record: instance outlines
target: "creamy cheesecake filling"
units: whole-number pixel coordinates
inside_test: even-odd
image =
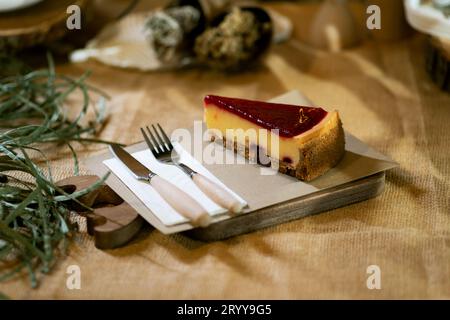
[[[288,165],[294,167],[298,164],[300,159],[299,150],[303,144],[328,132],[333,128],[337,126],[339,121],[338,113],[335,111],[328,113],[322,109],[325,113],[323,118],[321,118],[317,124],[297,135],[289,137],[274,134],[269,130],[252,122],[236,114],[216,105],[205,98],[205,108],[204,119],[209,129],[215,129],[210,133],[219,138],[225,137],[228,142],[235,141],[239,144],[250,148],[257,145],[265,149],[268,156],[283,161]],[[260,134],[259,130],[263,130],[265,134]],[[273,140],[278,138],[278,144]]]

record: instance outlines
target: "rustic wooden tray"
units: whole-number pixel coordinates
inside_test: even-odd
[[[50,42],[61,37],[69,31],[66,26],[66,20],[69,16],[66,9],[71,5],[76,5],[84,9],[89,0],[60,0],[56,1],[46,0],[35,5],[22,9],[9,12],[0,12],[0,50],[14,50],[26,48],[37,44]]]
[[[375,197],[383,192],[385,184],[385,173],[383,172],[352,182],[295,199],[287,202],[281,203],[243,215],[237,216],[233,218],[215,223],[206,228],[199,228],[183,232],[188,236],[195,239],[205,241],[216,241],[265,228],[308,216],[369,199]]]

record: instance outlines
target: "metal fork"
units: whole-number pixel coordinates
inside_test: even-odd
[[[147,125],[146,127],[148,135],[142,127],[140,129],[145,140],[150,150],[157,160],[165,164],[171,165],[175,165],[186,173],[200,189],[203,192],[212,200],[222,207],[228,209],[230,213],[238,213],[242,211],[243,207],[242,203],[231,194],[224,188],[203,175],[195,171],[186,165],[180,162],[180,156],[174,148],[172,143],[158,122],[157,128],[152,124],[153,133]]]

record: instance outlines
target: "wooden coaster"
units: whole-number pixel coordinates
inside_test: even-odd
[[[87,230],[90,235],[94,236],[95,246],[99,249],[111,249],[122,246],[129,242],[140,230],[144,222],[142,217],[107,185],[103,185],[98,188],[77,199],[86,206],[94,208],[94,212],[87,212],[87,210],[74,201],[69,201],[66,204],[69,209],[86,217],[87,221]],[[87,175],[85,176],[73,176],[62,180],[56,183],[66,192],[71,193],[85,189],[100,179],[96,176]]]
[[[46,0],[33,6],[10,12],[0,13],[0,50],[18,50],[38,44],[51,42],[63,36],[68,30],[66,26],[66,21],[69,16],[66,9],[71,5],[77,5],[84,9],[89,0]]]
[[[427,71],[430,75],[433,81],[443,90],[450,91],[450,41],[441,38],[431,37],[429,43],[426,58],[426,65]]]

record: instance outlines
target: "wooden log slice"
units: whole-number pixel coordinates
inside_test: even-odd
[[[70,14],[67,13],[67,8],[71,5],[78,5],[81,9],[85,8],[89,0],[45,0],[33,6],[18,10],[0,13],[0,51],[9,50],[18,50],[38,44],[51,42],[61,37],[69,31],[66,26],[66,21]],[[82,12],[82,22],[83,20],[83,10]]]

